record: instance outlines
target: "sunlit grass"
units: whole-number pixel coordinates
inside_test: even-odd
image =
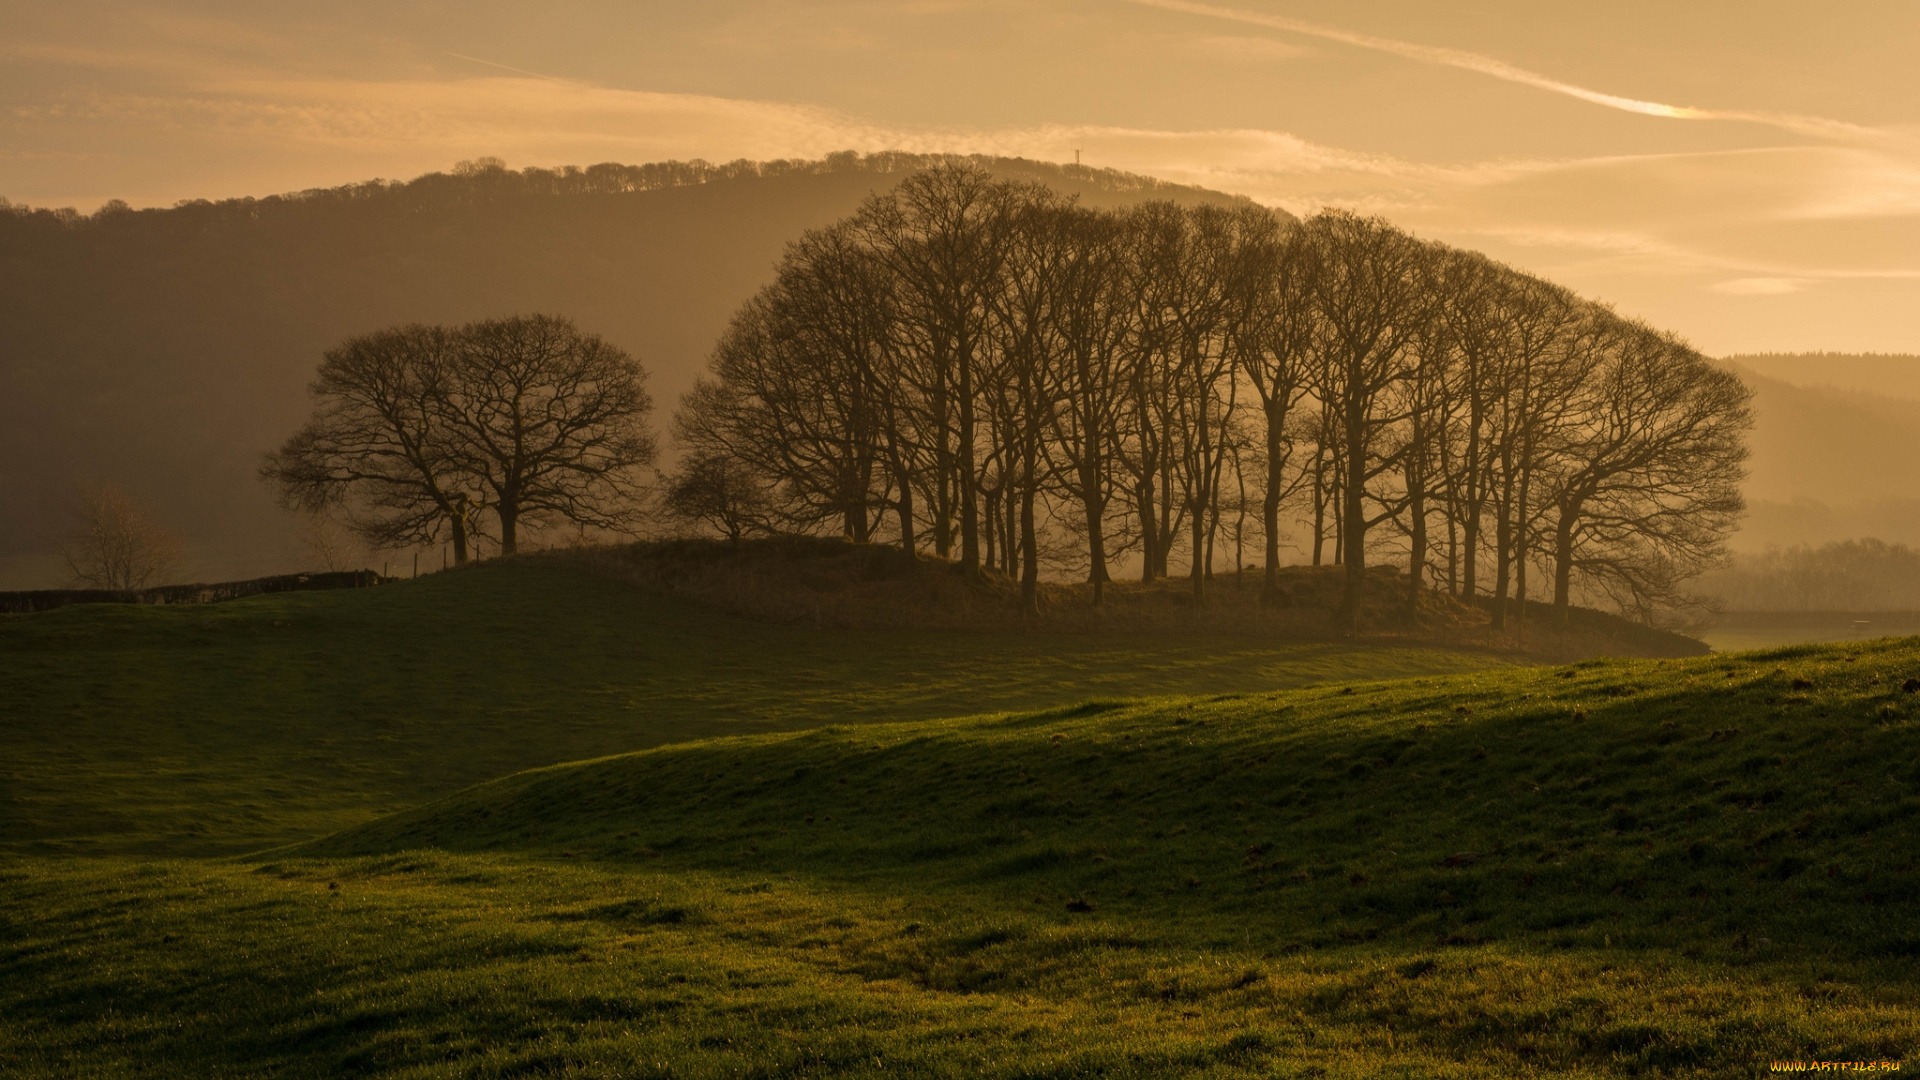
[[[946,660],[944,697],[906,700],[889,723],[887,680],[934,667],[924,653],[832,668],[810,633],[768,630],[721,660],[763,675],[736,691],[645,668],[661,702],[698,690],[744,713],[754,702],[813,701],[850,721],[757,734],[688,741],[519,772],[377,820],[371,807],[325,811],[358,822],[339,834],[224,861],[18,855],[0,865],[0,1074],[27,1076],[753,1077],[1758,1076],[1772,1059],[1903,1060],[1920,1032],[1912,962],[1920,953],[1920,692],[1920,642],[1905,640],[1671,661],[1619,661],[1374,680],[1342,653],[1306,654],[1320,686],[1138,701],[1072,681],[1053,688],[1078,704],[957,718],[911,719],[1040,693],[1048,672],[1171,672],[1200,681],[1270,678],[1272,658],[1209,667],[1202,653],[1142,648],[1130,666],[1112,640],[1023,654],[1017,639]],[[503,753],[449,721],[367,749],[384,748],[450,786],[459,769],[433,757]],[[409,701],[371,659],[370,692],[333,688],[333,702]],[[353,790],[305,762],[315,802]],[[584,670],[554,650],[553,687]],[[318,813],[273,822],[283,837],[324,818]],[[568,707],[592,713],[591,696],[553,690]],[[474,732],[514,730],[499,714]]]

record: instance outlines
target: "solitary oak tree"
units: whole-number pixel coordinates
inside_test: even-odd
[[[320,403],[308,423],[265,461],[262,472],[290,507],[306,510],[345,505],[353,528],[378,546],[452,541],[456,561],[465,562],[487,511],[493,514],[501,553],[514,553],[525,525],[563,521],[586,527],[625,528],[636,518],[646,468],[655,460],[655,442],[645,422],[652,405],[641,366],[630,355],[554,315],[531,315],[476,322],[455,330],[414,324],[356,337],[327,353],[311,391]]]

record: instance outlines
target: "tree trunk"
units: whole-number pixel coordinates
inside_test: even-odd
[[[1151,481],[1151,476],[1141,479],[1136,489],[1136,499],[1141,520],[1143,561],[1141,582],[1150,584],[1154,579],[1154,546],[1156,542],[1157,530]]]
[[[897,507],[901,537],[901,544],[903,551],[910,555],[916,551],[917,543],[915,532],[913,493],[909,471],[896,455],[895,468],[899,486],[899,496]]]
[[[1104,603],[1105,586],[1110,579],[1107,571],[1103,523],[1105,505],[1098,467],[1098,442],[1089,444],[1087,459],[1082,461],[1079,469],[1081,502],[1086,522],[1089,559],[1090,563],[1089,580],[1092,590],[1092,604],[1097,607]]]
[[[1021,554],[1021,602],[1023,615],[1030,618],[1038,616],[1037,587],[1038,571],[1035,508],[1036,491],[1030,475],[1021,492],[1019,511],[1020,517],[1019,525]]]
[[[1492,600],[1492,627],[1497,630],[1505,630],[1510,578],[1511,531],[1508,506],[1504,501],[1497,507],[1495,527],[1496,583]]]
[[[1427,558],[1428,545],[1424,477],[1422,471],[1417,467],[1408,471],[1407,482],[1408,505],[1411,520],[1408,574],[1409,581],[1406,603],[1409,614],[1417,612]]]
[[[1460,596],[1459,581],[1459,555],[1457,522],[1453,513],[1449,512],[1447,516],[1448,570],[1448,584],[1449,594],[1455,597]]]
[[[517,494],[502,494],[496,509],[501,528],[501,539],[500,554],[503,558],[517,553],[517,519],[518,515]]]
[[[1528,503],[1530,472],[1522,472],[1518,504],[1513,535],[1514,548],[1516,612],[1519,632],[1524,634],[1526,619],[1528,553]]]
[[[466,517],[461,514],[452,514],[450,518],[454,559],[455,565],[465,565],[468,560],[468,534]]]
[[[1555,546],[1554,621],[1564,627],[1570,620],[1570,585],[1573,556],[1572,548],[1573,526],[1579,514],[1577,505],[1563,505],[1556,525]]]
[[[1205,513],[1203,507],[1195,507],[1191,513],[1190,534],[1192,548],[1191,555],[1190,575],[1193,603],[1197,612],[1204,603],[1205,560],[1206,556],[1204,545],[1206,541]]]
[[[1468,443],[1466,454],[1466,491],[1467,513],[1463,524],[1462,553],[1463,564],[1461,594],[1470,600],[1477,592],[1477,555],[1481,539],[1481,516],[1485,495],[1482,485],[1483,479],[1478,460],[1480,451],[1479,408],[1476,399],[1469,422]]]
[[[1277,476],[1281,437],[1270,418],[1266,441],[1268,461],[1266,484],[1262,507],[1265,564],[1262,587],[1261,602],[1262,606],[1285,607],[1278,583],[1280,480]],[[1318,541],[1316,536],[1315,563],[1318,564]]]
[[[1324,481],[1324,462],[1317,459],[1313,488],[1314,532],[1311,563],[1315,567],[1323,566],[1323,554],[1325,538],[1326,496],[1326,489]]]
[[[1341,610],[1348,629],[1358,634],[1366,568],[1364,547],[1366,531],[1364,495],[1366,457],[1365,450],[1366,427],[1360,401],[1348,403],[1346,410],[1346,490],[1342,493],[1344,505],[1343,552],[1346,565],[1346,587]]]
[[[990,490],[986,496],[986,513],[989,526],[985,539],[985,566],[991,569],[997,566],[997,540],[999,533],[998,494]]]
[[[975,472],[975,422],[970,350],[960,349],[957,363],[959,382],[957,389],[959,420],[958,433],[959,437],[957,479],[959,486],[961,529],[961,569],[967,576],[977,578],[981,573],[979,525]]]

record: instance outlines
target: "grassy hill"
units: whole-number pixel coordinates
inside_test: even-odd
[[[198,625],[207,611],[86,612],[0,623],[16,656],[62,661],[43,626],[99,635],[83,649],[187,669],[196,650],[229,650],[208,672],[243,672],[249,631],[308,629],[282,698],[328,692],[355,754],[452,785],[458,757],[504,761],[513,728],[572,730],[570,747],[647,727],[591,698],[641,650],[658,650],[651,691],[686,717],[724,715],[714,699],[812,701],[754,719],[800,727],[805,710],[832,725],[694,741],[515,773],[373,821],[367,805],[344,832],[243,860],[13,857],[0,864],[0,1068],[11,1075],[758,1076],[1754,1076],[1775,1059],[1899,1060],[1920,1034],[1914,979],[1920,743],[1920,645],[1910,640],[1667,661],[1612,661],[1443,675],[1430,653],[1379,682],[1353,653],[1216,661],[1206,646],[1089,638],[1023,653],[1017,639],[953,634],[939,664],[927,639],[739,624],[537,564],[444,576],[389,590],[245,601],[220,610],[231,636]],[[460,689],[443,718],[375,737],[374,714],[439,716],[405,682]],[[550,709],[516,698],[488,713],[493,665],[563,701]],[[1187,678],[1204,696],[1127,702],[1115,696]],[[698,658],[758,684],[672,674]],[[514,590],[537,587],[553,617],[532,625]],[[928,719],[1010,706],[1024,695],[1062,704],[1036,711]],[[818,650],[839,639],[873,654],[837,667]],[[236,707],[221,741],[272,717]],[[163,661],[157,624],[188,628]],[[387,636],[363,653],[343,644],[379,625]],[[323,791],[336,766],[307,764],[306,783]],[[422,655],[429,644],[467,666],[443,669]]]
[[[1262,690],[1351,678],[1459,671],[1512,662],[1487,652],[1270,641],[1188,631],[1133,640],[1012,631],[820,631],[739,619],[547,560],[491,564],[370,590],[283,594],[202,607],[86,606],[0,618],[0,852],[235,853],[317,836],[517,770],[702,737],[1064,704],[1092,697]]]
[[[1190,577],[1111,582],[1097,607],[1086,582],[1040,581],[1038,616],[1021,614],[1017,579],[989,568],[969,583],[951,562],[885,545],[851,543],[835,537],[773,536],[731,543],[702,539],[655,541],[547,554],[611,577],[753,619],[825,628],[1051,631],[1185,638],[1197,632],[1236,636],[1242,640],[1350,641],[1373,646],[1439,646],[1497,650],[1538,660],[1576,660],[1601,655],[1661,658],[1703,655],[1709,650],[1700,640],[1592,609],[1573,607],[1563,624],[1550,606],[1529,600],[1524,620],[1517,610],[1504,631],[1492,629],[1490,600],[1475,605],[1428,587],[1414,609],[1407,606],[1408,584],[1404,569],[1390,564],[1371,566],[1362,584],[1358,639],[1338,614],[1345,590],[1344,567],[1289,566],[1276,574],[1281,603],[1262,603],[1260,569],[1217,574],[1204,584],[1203,603],[1196,604]]]

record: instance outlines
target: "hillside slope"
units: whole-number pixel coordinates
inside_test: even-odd
[[[297,855],[331,857],[411,851],[559,851],[618,863],[659,859],[672,868],[790,873],[863,885],[1086,899],[1119,910],[1156,911],[1176,892],[1181,910],[1274,919],[1302,944],[1324,947],[1346,936],[1434,935],[1480,941],[1540,934],[1582,942],[1613,924],[1633,947],[1689,945],[1728,957],[1763,935],[1794,954],[1882,958],[1920,953],[1911,919],[1920,895],[1920,702],[1907,687],[1920,667],[1915,639],[1886,639],[1856,648],[1818,647],[1680,661],[1619,661],[1152,703],[1092,702],[1051,712],[805,732],[686,744],[518,774],[299,848]]]
[[[851,212],[861,200],[935,159],[898,154],[714,167],[696,163],[596,167],[582,172],[480,170],[467,175],[430,174],[403,185],[372,184],[268,198],[193,203],[166,210],[105,211],[90,218],[0,210],[0,459],[0,516],[13,525],[0,540],[0,588],[49,587],[58,573],[44,554],[67,524],[74,480],[117,482],[143,497],[190,539],[197,562],[187,576],[215,580],[309,568],[289,522],[254,475],[261,454],[279,444],[309,411],[305,388],[324,349],[353,334],[406,320],[445,323],[533,310],[562,313],[636,355],[653,373],[652,390],[664,414],[692,380],[731,313],[766,280],[785,243]],[[1001,175],[1042,181],[1098,206],[1155,198],[1222,203],[1231,197],[1119,173],[1008,159],[981,159]]]
[[[1920,815],[1920,700],[1904,688],[1920,669],[1920,643],[1905,641],[1680,661],[1631,661],[1151,702],[1099,701],[1043,712],[718,739],[520,773],[307,845],[232,865],[17,860],[0,870],[0,1060],[29,1078],[80,1074],[683,1077],[1752,1077],[1778,1061],[1898,1062],[1920,1038],[1920,997],[1913,979]]]
[[[1850,358],[1877,363],[1849,365],[1840,358],[1811,355],[1732,358],[1728,361],[1755,392],[1756,427],[1751,438],[1750,478],[1745,488],[1750,510],[1733,542],[1740,551],[1760,551],[1771,545],[1818,544],[1872,536],[1893,542],[1920,543],[1920,424],[1920,400],[1913,397],[1920,366],[1912,357]]]
[[[1491,629],[1490,606],[1470,604],[1434,588],[1423,590],[1417,608],[1408,609],[1406,573],[1392,564],[1370,567],[1361,595],[1360,634],[1356,639],[1338,615],[1345,588],[1344,567],[1285,566],[1277,575],[1282,604],[1262,605],[1260,572],[1221,573],[1206,581],[1197,606],[1190,577],[1109,583],[1104,604],[1095,608],[1085,582],[1042,581],[1039,616],[1030,620],[1020,615],[1017,581],[990,569],[970,584],[953,564],[923,553],[910,556],[895,547],[822,537],[776,536],[729,542],[687,539],[543,554],[550,558],[749,618],[818,628],[1032,630],[1128,635],[1232,634],[1242,641],[1345,641],[1374,646],[1424,646],[1497,650],[1538,660],[1569,660],[1600,656],[1681,657],[1708,652],[1700,640],[1576,606],[1562,625],[1549,606],[1530,601],[1524,622],[1516,616],[1503,632]]]
[[[277,594],[203,606],[88,605],[0,618],[0,853],[230,854],[316,836],[523,768],[718,735],[1059,705],[1096,696],[1267,690],[1330,680],[1472,670],[1513,661],[1487,652],[1248,639],[1204,632],[1131,641],[1003,629],[968,632],[828,631],[742,619],[545,560],[494,563],[371,589]]]

